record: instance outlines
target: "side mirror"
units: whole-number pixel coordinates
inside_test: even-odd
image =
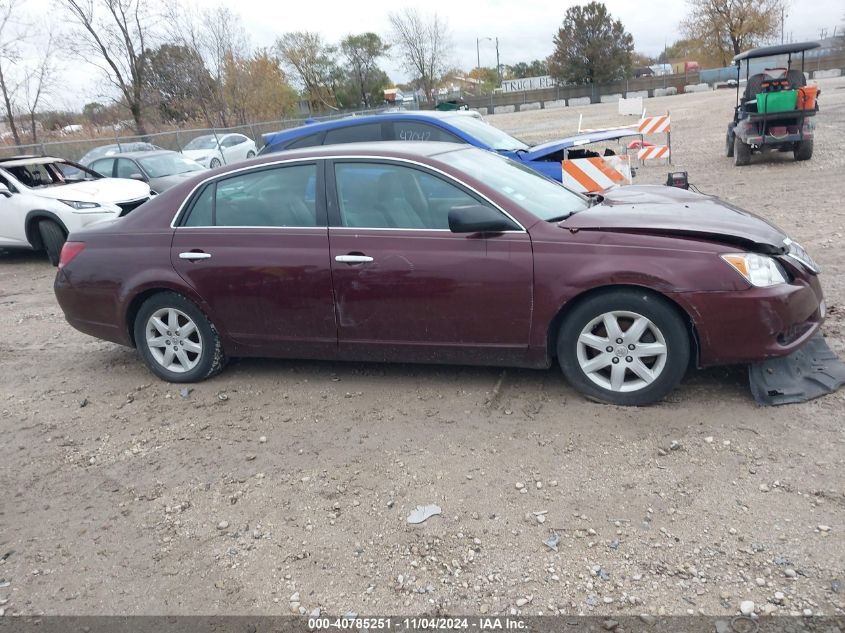
[[[146,182],[146,178],[143,174],[139,173],[133,173],[128,177],[131,179]]]
[[[449,227],[452,232],[457,233],[496,233],[515,229],[513,222],[496,210],[484,205],[468,205],[464,206],[456,206],[451,208],[448,215]]]
[[[11,197],[12,193],[9,189],[7,185],[3,183],[0,183],[0,196],[7,197]]]

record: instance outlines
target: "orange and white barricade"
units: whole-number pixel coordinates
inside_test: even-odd
[[[650,160],[665,159],[671,164],[671,119],[668,113],[665,115],[645,117],[640,120],[638,127],[638,132],[643,136],[651,134],[666,134],[666,139],[665,144],[647,144],[643,143],[642,147],[638,149],[637,156],[638,161],[642,164]]]
[[[599,192],[616,185],[631,184],[632,180],[630,163],[627,155],[581,158],[562,161],[562,184],[572,190],[583,193],[590,193]]]

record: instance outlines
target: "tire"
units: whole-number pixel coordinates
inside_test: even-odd
[[[733,133],[734,127],[733,123],[728,126],[728,130],[726,134],[726,156],[730,158],[734,156],[734,135]]]
[[[55,222],[51,220],[41,220],[38,225],[38,229],[42,244],[49,260],[53,266],[58,266],[60,258],[61,251],[67,237],[63,229]]]
[[[141,356],[149,369],[160,378],[168,382],[185,383],[202,381],[220,372],[225,365],[226,360],[218,334],[213,324],[195,304],[176,292],[162,292],[151,297],[144,302],[137,314],[133,325],[135,342]],[[182,330],[192,322],[196,328],[186,335]],[[173,355],[174,342],[181,344],[177,353]],[[160,344],[150,345],[151,340]],[[158,318],[158,325],[153,321]]]
[[[751,147],[745,143],[738,137],[734,134],[734,149],[733,153],[735,166],[745,166],[750,164],[751,160]]]
[[[210,169],[214,169],[220,167],[221,163],[219,159],[217,158],[212,158],[209,164]]]
[[[254,158],[256,154],[252,151],[249,151],[246,156],[247,161],[248,160]]]
[[[813,151],[813,140],[811,139],[797,142],[794,151],[794,157],[796,161],[803,161],[808,160],[812,157]]]
[[[565,318],[559,331],[557,345],[558,361],[568,382],[588,398],[605,403],[629,406],[641,406],[654,403],[662,399],[678,385],[688,366],[690,358],[690,339],[685,323],[674,307],[661,297],[645,290],[626,289],[595,294],[578,303]],[[620,334],[614,339],[612,330],[606,324],[608,315]],[[655,354],[646,355],[646,344]],[[635,323],[641,332],[633,331]]]

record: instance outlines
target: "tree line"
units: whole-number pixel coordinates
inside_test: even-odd
[[[388,13],[389,32],[384,37],[372,32],[349,34],[338,42],[327,42],[318,32],[283,32],[270,47],[254,47],[239,15],[224,5],[200,9],[180,2],[164,8],[151,0],[56,0],[57,14],[50,20],[27,15],[23,0],[0,0],[0,89],[3,113],[15,142],[36,142],[39,124],[48,124],[47,115],[38,116],[62,93],[61,66],[82,61],[99,69],[102,94],[111,94],[113,99],[85,104],[83,117],[95,127],[128,121],[138,134],[145,134],[152,125],[193,123],[222,128],[293,115],[301,99],[313,112],[369,107],[383,103],[383,91],[394,84],[381,66],[388,57],[400,64],[410,81],[399,86],[422,94],[432,104],[442,83],[459,79],[474,90],[493,90],[501,79],[551,74],[561,84],[609,83],[630,77],[635,66],[681,58],[723,66],[738,52],[773,39],[782,25],[783,0],[687,0],[688,14],[680,26],[683,37],[654,58],[634,50],[634,38],[603,4],[595,1],[568,8],[553,39],[554,52],[546,59],[493,68],[474,68],[466,73],[452,65],[453,41],[445,18],[409,7]]]

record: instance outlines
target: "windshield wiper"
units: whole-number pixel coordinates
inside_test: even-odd
[[[559,222],[569,218],[569,217],[575,213],[575,211],[572,211],[565,214],[551,218],[547,219],[546,221],[550,223]]]

